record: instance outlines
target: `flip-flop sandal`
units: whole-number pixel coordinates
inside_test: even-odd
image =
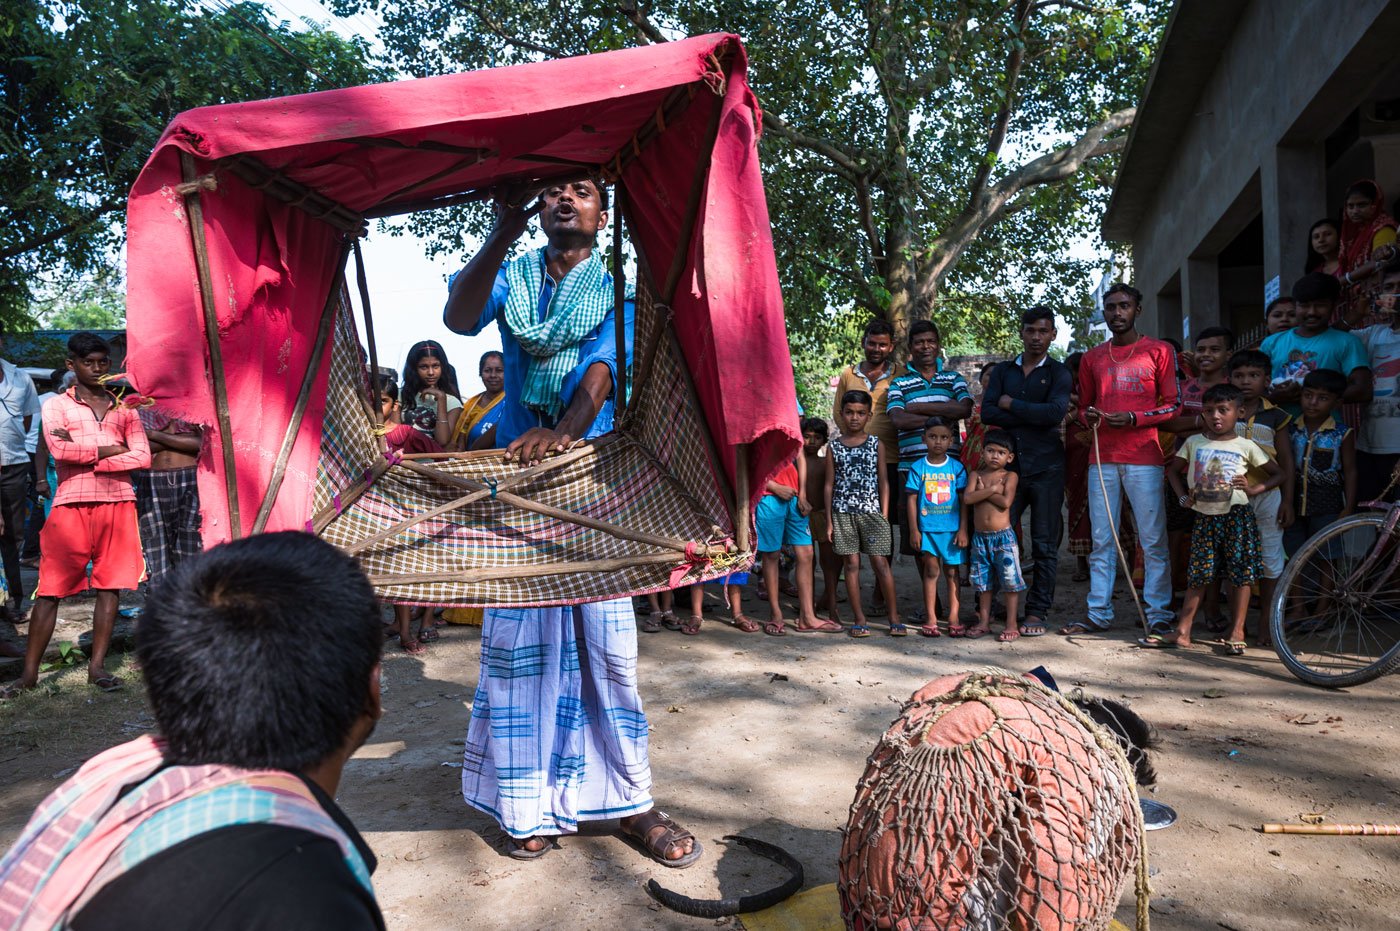
[[[680,626],[680,632],[685,635],[695,636],[699,634],[703,621],[703,617],[692,616]]]
[[[660,612],[651,612],[639,623],[639,630],[644,633],[656,633],[661,630],[660,617]]]
[[[1245,655],[1248,643],[1244,641],[1225,641],[1226,655],[1233,656],[1241,656]]]
[[[1044,636],[1047,632],[1047,627],[1042,623],[1040,624],[1023,624],[1020,630],[1020,635],[1026,637],[1037,637]]]
[[[110,675],[104,675],[95,680],[91,680],[90,684],[101,691],[110,693],[113,692],[121,691],[125,688],[125,684],[120,678]]]
[[[16,686],[0,686],[0,702],[5,702],[13,700],[17,698],[22,694],[24,690]]]
[[[414,639],[406,642],[401,641],[400,645],[403,651],[410,655],[421,655],[425,653],[428,648],[418,640]]]
[[[682,624],[671,611],[663,611],[661,615],[661,620],[664,627],[669,630],[678,631],[682,630]]]
[[[854,625],[848,629],[848,635],[853,638],[866,638],[870,636],[870,631],[868,627],[864,625]]]
[[[652,809],[656,817],[640,836],[624,829],[619,831],[623,839],[657,863],[672,869],[684,869],[694,864],[701,857],[704,848],[699,840],[689,831],[681,827],[666,813]],[[665,828],[664,833],[657,836],[658,845],[663,851],[686,840],[691,840],[693,844],[691,852],[677,859],[668,859],[647,842],[646,837],[654,832],[658,827]]]
[[[1180,649],[1182,645],[1175,640],[1171,640],[1161,636],[1155,635],[1149,635],[1142,638],[1138,638],[1136,642],[1138,647],[1146,649]]]
[[[429,643],[440,640],[441,638],[440,632],[434,628],[428,627],[419,629],[417,638],[420,642]]]
[[[1017,630],[1003,630],[996,638],[997,642],[1002,643],[1013,643],[1021,637],[1021,632]]]
[[[554,841],[545,837],[546,844],[538,850],[530,850],[524,846],[524,842],[518,842],[513,838],[508,838],[508,856],[517,860],[534,860],[544,856],[556,847]]]
[[[890,625],[888,633],[891,637],[904,637],[908,635],[907,625],[900,623]]]
[[[822,624],[810,627],[805,627],[798,625],[793,626],[793,631],[797,633],[841,633],[846,629],[837,622],[827,621]]]
[[[950,624],[948,635],[953,638],[964,638],[967,633],[967,629],[964,625],[956,624]]]
[[[746,616],[741,615],[733,620],[733,626],[745,633],[754,633],[760,631],[761,628],[759,624]]]
[[[775,622],[771,621],[763,624],[763,632],[770,636],[786,636],[786,631],[785,626],[783,622]]]
[[[942,633],[936,625],[927,624],[918,628],[918,631],[921,636],[932,638],[942,637]]]
[[[974,627],[966,630],[964,637],[967,639],[979,639],[990,634],[990,628],[984,628]]]
[[[1074,622],[1061,627],[1056,631],[1057,635],[1064,636],[1072,636],[1096,632],[1094,627],[1087,624],[1079,622]]]

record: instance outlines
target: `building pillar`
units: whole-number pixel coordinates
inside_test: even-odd
[[[1308,231],[1317,219],[1337,213],[1327,209],[1325,159],[1322,145],[1278,146],[1266,151],[1260,173],[1262,209],[1264,258],[1264,279],[1260,286],[1272,296],[1270,284],[1277,276],[1279,294],[1289,294],[1293,283],[1302,276],[1308,248]]]
[[[1212,256],[1205,258],[1189,258],[1182,269],[1181,300],[1183,305],[1182,316],[1182,341],[1187,348],[1191,347],[1196,335],[1205,328],[1220,324],[1219,266],[1217,257]]]

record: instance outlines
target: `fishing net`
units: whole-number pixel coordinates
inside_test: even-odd
[[[1147,882],[1143,826],[1131,769],[1117,740],[1064,698],[1033,681],[996,669],[934,680],[915,693],[877,745],[858,784],[840,852],[838,887],[847,928],[905,931],[1097,931],[1108,928],[1128,878],[1135,872],[1139,930],[1147,929]]]

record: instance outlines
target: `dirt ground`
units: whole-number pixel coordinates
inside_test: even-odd
[[[642,636],[640,677],[651,724],[651,754],[658,802],[706,844],[706,857],[689,871],[664,871],[609,834],[605,823],[536,862],[521,863],[504,857],[501,833],[489,818],[465,806],[459,792],[462,745],[477,672],[479,630],[450,626],[422,659],[389,648],[385,660],[386,718],[346,771],[338,799],[380,857],[375,887],[390,928],[700,929],[718,923],[664,912],[641,888],[648,877],[695,897],[730,895],[765,888],[781,879],[780,869],[717,842],[724,834],[747,833],[782,846],[804,862],[809,887],[834,881],[840,830],[866,756],[909,694],[931,677],[994,664],[1020,671],[1044,663],[1062,684],[1126,700],[1161,731],[1157,798],[1177,808],[1176,826],[1149,834],[1155,929],[1293,930],[1396,928],[1395,903],[1400,900],[1400,839],[1263,836],[1257,826],[1320,811],[1333,822],[1400,821],[1400,754],[1396,754],[1396,690],[1393,678],[1343,692],[1314,691],[1293,679],[1272,655],[1252,648],[1245,658],[1227,658],[1205,648],[1165,655],[1132,648],[1131,602],[1120,592],[1118,627],[1105,636],[1022,640],[1015,644],[875,636],[861,642],[837,635],[748,636],[714,619],[718,599],[707,597],[707,622],[698,638],[670,632]],[[152,725],[140,688],[109,695],[85,687],[81,668],[56,673],[55,685],[0,708],[0,845],[9,846],[38,801],[87,757]],[[1071,583],[1063,561],[1056,621],[1083,611],[1084,585]],[[65,606],[58,640],[87,630],[91,601]],[[901,592],[916,592],[910,564],[898,566]],[[758,619],[767,615],[749,590],[745,607]],[[1131,925],[1131,904],[1118,917]]]

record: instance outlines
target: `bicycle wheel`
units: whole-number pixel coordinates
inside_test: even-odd
[[[1400,582],[1391,566],[1399,542],[1395,536],[1381,537],[1385,513],[1368,512],[1342,519],[1310,538],[1290,560],[1276,588],[1271,630],[1274,647],[1283,664],[1299,679],[1311,685],[1334,688],[1357,685],[1385,675],[1400,666]],[[1376,558],[1361,572],[1362,562],[1377,548]]]

